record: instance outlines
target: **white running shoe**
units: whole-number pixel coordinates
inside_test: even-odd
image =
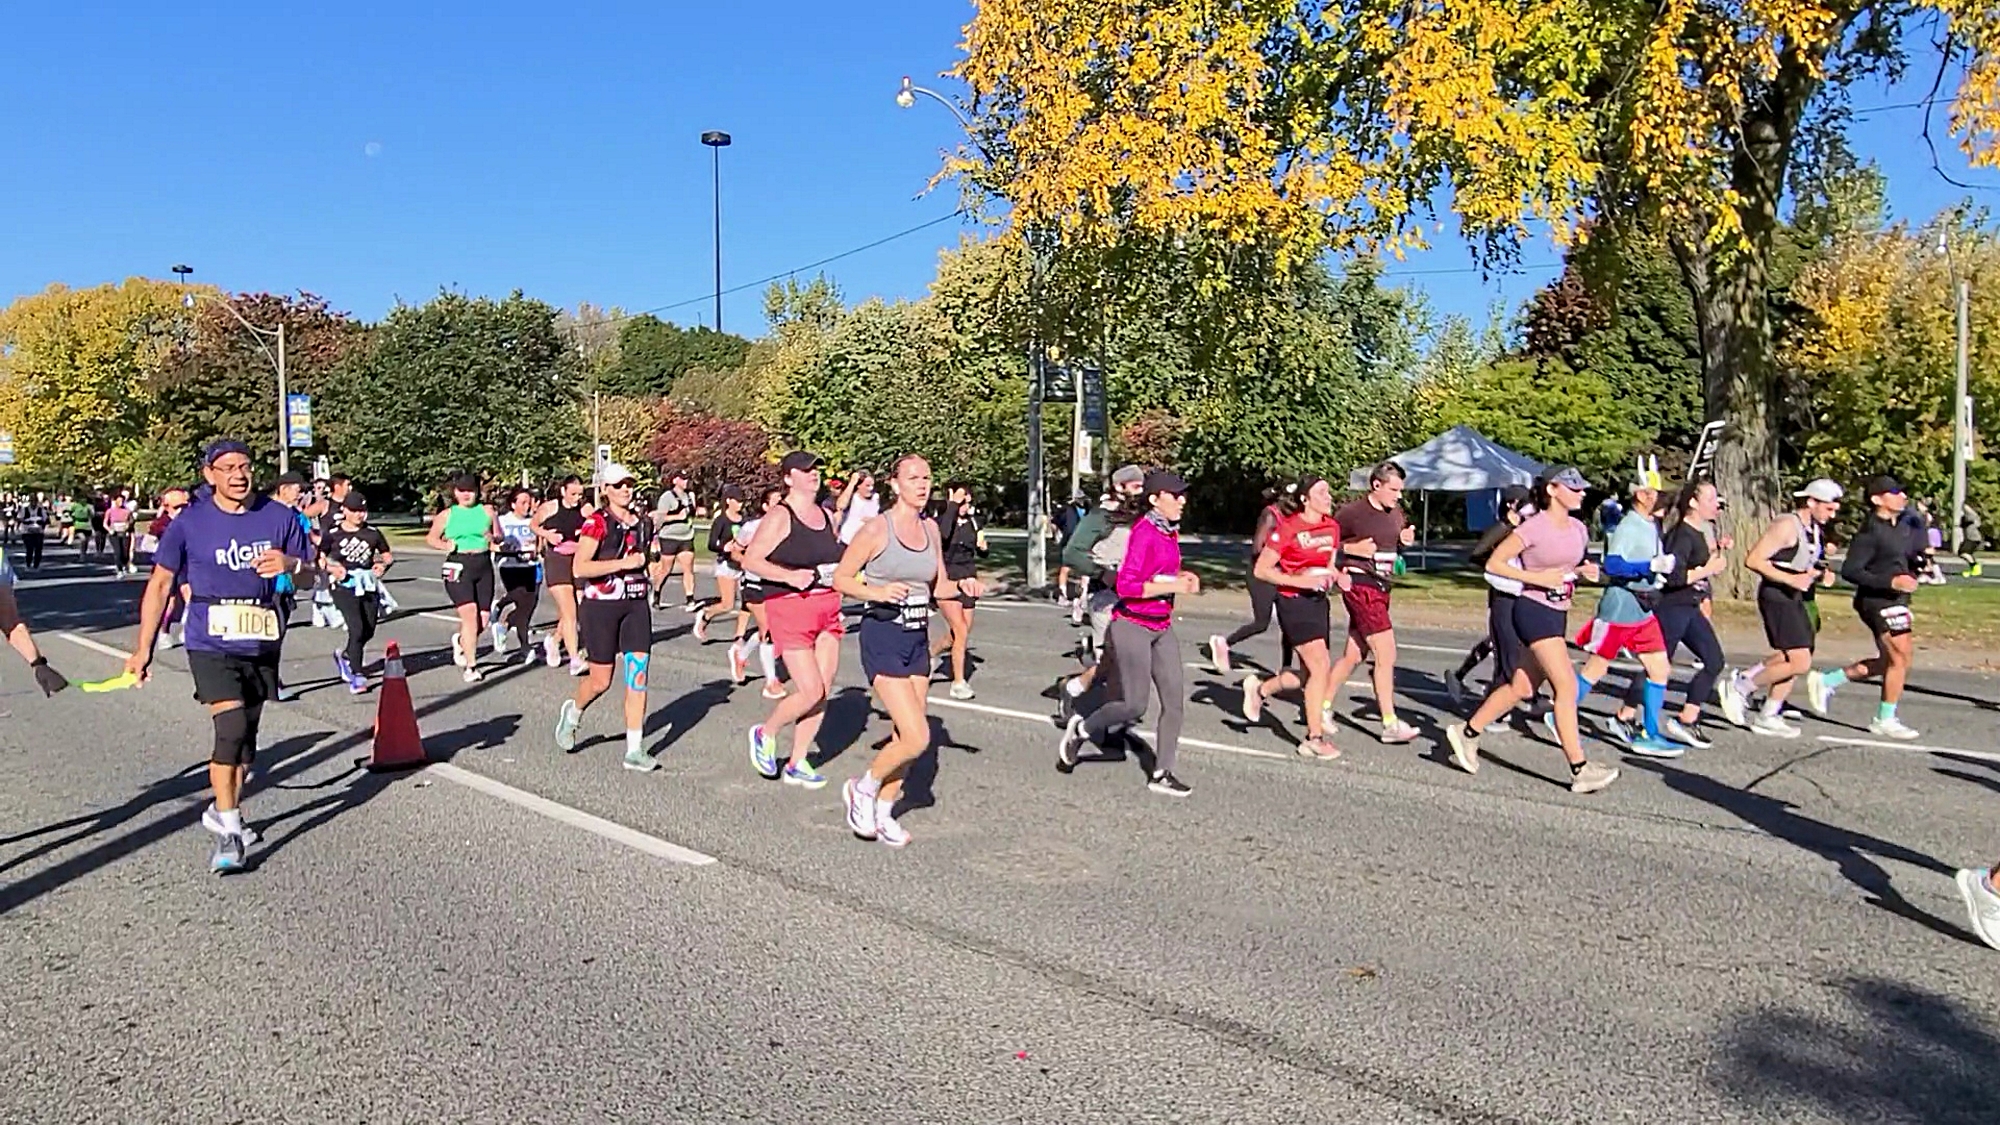
[[[1263,706],[1263,699],[1261,693],[1261,680],[1253,673],[1246,673],[1242,683],[1242,698],[1240,708],[1241,713],[1246,720],[1253,723],[1260,722]]]
[[[455,631],[451,635],[450,641],[453,664],[463,668],[467,665],[461,633]]]
[[[572,655],[568,665],[568,673],[573,676],[584,676],[588,671],[588,663],[579,657]]]
[[[1956,872],[1955,880],[1967,908],[1971,925],[1976,935],[1986,944],[1995,949],[2000,949],[2000,895],[1993,889],[1990,871],[1975,869],[1963,869]]]
[[[1920,737],[1919,732],[1905,724],[1898,716],[1893,715],[1886,718],[1878,718],[1870,722],[1869,729],[1870,733],[1887,738],[1904,741],[1914,740]]]
[[[497,619],[492,621],[489,629],[493,650],[496,655],[505,653],[508,649],[508,634],[505,622]]]
[[[1833,693],[1827,684],[1823,673],[1813,669],[1806,674],[1807,701],[1809,709],[1819,717],[1826,717],[1831,697]]]
[[[877,801],[873,794],[865,794],[860,790],[856,779],[848,779],[843,786],[847,823],[853,833],[861,839],[873,840],[877,838],[878,824],[876,815]]]
[[[1221,635],[1212,635],[1209,640],[1212,664],[1218,674],[1227,675],[1231,672],[1230,650],[1227,639]]]
[[[876,841],[890,847],[901,848],[910,842],[911,836],[893,816],[893,807],[890,802],[878,800],[875,804]]]
[[[544,658],[548,668],[556,668],[560,666],[560,640],[555,634],[544,638],[543,645]]]
[[[1794,739],[1801,736],[1800,728],[1775,715],[1759,713],[1751,723],[1749,729],[1755,734],[1784,739]]]
[[[1699,724],[1683,724],[1676,715],[1665,718],[1661,725],[1662,734],[1668,738],[1697,749],[1709,749],[1713,743],[1699,732]]]
[[[1748,699],[1748,694],[1738,673],[1729,673],[1718,686],[1718,702],[1727,721],[1738,728],[1750,725]]]
[[[467,684],[475,684],[483,681],[483,675],[476,666],[468,666],[463,669],[462,676],[463,682]]]
[[[1398,744],[1407,743],[1415,739],[1419,733],[1415,727],[1405,721],[1399,719],[1393,723],[1385,726],[1381,732],[1380,741],[1386,744]]]
[[[975,693],[969,684],[963,681],[955,681],[949,690],[949,694],[953,700],[967,701],[975,698]]]

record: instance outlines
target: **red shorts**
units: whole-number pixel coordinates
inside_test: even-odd
[[[840,595],[834,590],[817,590],[809,593],[767,596],[763,604],[771,641],[779,653],[811,649],[821,635],[840,636],[844,634]]]
[[[1657,619],[1650,615],[1640,622],[1620,624],[1593,619],[1578,633],[1574,641],[1575,645],[1589,653],[1608,659],[1615,659],[1622,650],[1635,656],[1656,652],[1665,652],[1666,646]]]
[[[1358,581],[1341,595],[1349,616],[1349,633],[1352,637],[1364,639],[1371,636],[1391,631],[1393,627],[1389,616],[1390,594],[1387,589]]]

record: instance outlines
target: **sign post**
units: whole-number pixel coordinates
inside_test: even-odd
[[[286,418],[287,448],[309,449],[313,442],[312,428],[312,413],[311,396],[303,394],[287,394],[286,399]]]

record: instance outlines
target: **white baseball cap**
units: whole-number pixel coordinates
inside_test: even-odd
[[[1843,489],[1831,479],[1821,478],[1810,482],[1805,488],[1794,493],[1794,498],[1809,498],[1816,501],[1832,503],[1841,500],[1844,494]]]
[[[617,484],[625,482],[636,482],[636,476],[618,462],[606,461],[600,468],[598,476],[598,482],[600,486]]]

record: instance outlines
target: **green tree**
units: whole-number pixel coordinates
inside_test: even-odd
[[[601,383],[605,392],[630,395],[668,395],[677,380],[694,368],[725,369],[741,367],[750,343],[741,337],[704,327],[684,328],[661,320],[647,313],[623,320],[618,331],[617,358],[604,369]]]
[[[355,350],[325,390],[328,440],[347,472],[363,479],[430,490],[455,472],[472,471],[493,478],[513,478],[525,469],[533,476],[547,476],[562,468],[587,463],[587,435],[578,406],[582,394],[577,359],[558,326],[556,309],[517,292],[502,300],[446,292],[421,306],[399,306],[369,332],[366,346]]]
[[[1605,378],[1592,372],[1572,372],[1558,360],[1503,360],[1459,381],[1440,406],[1437,419],[1443,426],[1466,425],[1497,442],[1543,462],[1577,467],[1597,481],[1609,480],[1625,466],[1644,438],[1615,390]]]

